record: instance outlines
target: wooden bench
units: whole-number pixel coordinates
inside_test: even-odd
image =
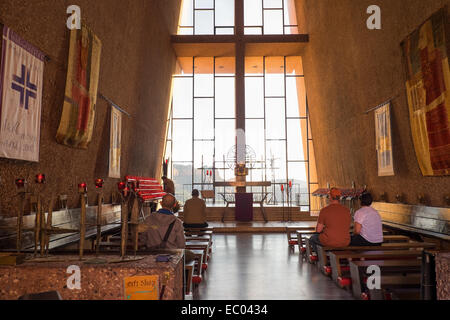
[[[186,244],[186,249],[193,250],[191,251],[199,250],[203,251],[203,258],[202,263],[200,266],[203,271],[207,270],[208,266],[208,255],[210,246],[208,241],[200,242],[202,241],[187,241]]]
[[[338,248],[334,247],[326,247],[318,245],[317,248],[318,267],[323,273],[325,265],[328,265],[327,260],[327,252],[332,251],[366,251],[389,250],[397,250],[416,249],[420,249],[433,248],[437,245],[433,243],[419,242],[406,242],[404,243],[384,243],[380,246],[350,246]]]
[[[416,250],[382,250],[378,249],[377,251],[333,251],[329,252],[332,279],[341,287],[345,287],[351,284],[350,278],[344,276],[343,272],[347,272],[351,269],[348,265],[348,261],[358,259],[371,260],[414,259],[419,259],[422,255],[422,251]],[[344,264],[340,263],[344,260]]]
[[[380,267],[381,273],[381,289],[385,289],[400,285],[405,286],[413,286],[418,289],[420,288],[420,279],[422,262],[421,259],[403,259],[399,260],[382,260],[360,261],[350,261],[350,270],[353,296],[357,299],[363,299],[362,295],[366,290],[365,282],[367,277],[366,271],[369,266],[376,265]]]
[[[192,281],[194,273],[195,263],[195,261],[191,261],[191,262],[185,264],[185,288],[185,295],[189,296],[192,295],[192,291],[193,285]]]
[[[294,247],[299,244],[298,241],[298,232],[301,231],[307,232],[314,233],[315,227],[293,226],[295,227],[286,227],[286,231],[287,239],[289,247]]]
[[[194,260],[195,260],[193,270],[192,282],[195,286],[196,285],[200,284],[202,281],[202,276],[203,268],[202,268],[204,257],[204,250],[200,249],[186,248],[192,251],[194,255]]]

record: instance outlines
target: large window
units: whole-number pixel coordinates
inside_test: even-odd
[[[235,32],[235,5],[234,0],[183,0],[181,16],[179,25],[178,34],[183,35],[233,35]],[[295,7],[295,0],[244,0],[244,33],[256,35],[293,34],[299,34]]]
[[[178,34],[183,35],[205,35],[234,34],[235,15],[234,0],[183,0]]]
[[[231,57],[199,57],[195,58],[179,58],[176,73],[173,78],[173,97],[170,123],[166,149],[166,159],[170,159],[169,173],[174,180],[177,198],[183,202],[189,198],[193,187],[202,190],[213,190],[213,181],[231,181],[234,177],[234,173],[226,169],[224,160],[235,142],[235,59]],[[233,191],[231,187],[223,190],[217,190],[216,194]]]
[[[290,194],[291,204],[298,206],[304,211],[309,211],[310,193],[317,183],[315,173],[313,148],[310,132],[302,62],[301,57],[247,57],[245,65],[246,131],[246,143],[255,154],[253,165],[246,181],[272,181],[272,188],[256,187],[247,190],[256,194],[269,193],[268,202],[273,205],[279,205],[287,202],[286,193],[281,193],[281,184],[286,188],[290,181],[292,185]],[[214,187],[214,181],[230,181],[235,179],[234,172],[229,166],[229,153],[235,144],[235,59],[230,57],[223,58],[198,58],[179,58],[177,71],[174,77],[173,101],[166,150],[166,159],[170,159],[170,174],[173,178],[176,186],[176,196],[183,202],[189,198],[192,188],[215,191],[217,204],[223,203],[220,194],[234,194],[234,188]]]

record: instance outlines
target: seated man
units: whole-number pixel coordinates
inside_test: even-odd
[[[340,204],[341,193],[339,189],[333,188],[330,191],[330,203],[327,207],[323,208],[320,212],[316,229],[317,234],[311,236],[310,241],[314,251],[317,252],[317,245],[333,247],[345,247],[349,245],[350,241],[350,231],[351,217],[350,210],[346,207]]]
[[[186,201],[183,212],[184,212],[184,224],[183,224],[185,228],[204,228],[208,227],[208,223],[206,221],[206,205],[205,201],[199,198],[199,192],[196,188],[192,192],[192,198]]]
[[[361,209],[355,212],[354,219],[354,234],[351,238],[351,246],[374,246],[381,245],[383,241],[382,221],[381,217],[377,211],[371,207],[373,201],[372,197],[370,193],[365,193],[360,196]]]
[[[175,196],[175,189],[174,182],[166,176],[164,176],[162,177],[163,183],[163,188],[164,192],[168,193],[169,194],[173,194],[171,195]]]
[[[171,249],[185,249],[185,241],[184,230],[181,220],[174,216],[173,211],[172,211],[177,202],[174,196],[170,194],[166,194],[163,198],[161,202],[162,209],[151,215],[143,222],[147,225],[148,230],[140,235],[140,239],[145,246],[149,249],[158,249],[162,248]],[[166,237],[168,239],[164,245],[163,241]]]

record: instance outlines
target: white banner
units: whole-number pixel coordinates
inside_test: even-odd
[[[120,163],[121,157],[121,133],[122,119],[122,115],[120,111],[114,107],[111,107],[111,117],[110,140],[110,145],[109,168],[109,178],[121,178],[121,161]]]
[[[44,54],[21,38],[10,29],[5,26],[3,32],[1,73],[0,86],[1,97],[0,104],[0,157],[35,162],[39,161],[40,128],[43,83],[44,61]]]
[[[376,143],[377,152],[378,172],[378,176],[392,176],[395,174],[394,172],[392,140],[391,129],[390,102],[374,111],[375,112]]]

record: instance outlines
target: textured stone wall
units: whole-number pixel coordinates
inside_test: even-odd
[[[405,83],[406,77],[402,53],[401,42],[431,15],[446,4],[450,4],[449,0],[377,0],[329,0],[325,1],[307,0],[299,0],[297,9],[300,23],[307,23],[301,28],[310,34],[310,42],[306,47],[304,55],[304,66],[319,181],[321,187],[326,187],[327,182],[339,187],[350,187],[354,180],[358,186],[368,185],[378,199],[383,192],[387,192],[388,202],[395,202],[395,195],[403,192],[405,202],[412,204],[418,203],[418,194],[424,194],[429,206],[445,206],[444,196],[450,196],[450,177],[423,177],[419,168],[414,149],[411,133]],[[373,113],[365,115],[365,111],[383,102],[395,96],[392,106],[392,126],[395,169],[395,177],[378,177],[376,155],[374,117]],[[367,30],[366,23],[369,16],[366,12],[367,7],[374,4],[380,5],[382,18],[382,30]]]
[[[122,144],[121,175],[134,175],[157,176],[160,170],[170,96],[171,78],[175,63],[175,56],[170,43],[170,34],[175,33],[179,15],[180,1],[176,0],[77,0],[73,1],[57,0],[1,0],[0,5],[0,21],[46,53],[52,60],[45,65],[40,148],[40,164],[0,159],[0,211],[3,216],[15,215],[16,202],[14,180],[19,177],[33,178],[36,173],[41,172],[47,174],[48,184],[43,194],[46,202],[52,189],[57,194],[68,194],[70,207],[78,207],[77,184],[86,181],[90,190],[90,204],[95,202],[94,179],[100,177],[105,179],[106,201],[109,201],[111,192],[116,190],[117,180],[107,178],[108,172],[110,111],[108,104],[102,99],[98,99],[93,139],[87,150],[72,149],[56,143],[55,138],[61,116],[66,80],[67,59],[69,47],[69,31],[66,27],[67,7],[74,4],[81,6],[82,20],[97,34],[103,43],[99,83],[99,91],[131,114],[131,119],[124,115],[122,127]]]
[[[437,292],[437,296],[438,300],[450,300],[450,253],[438,253],[436,256],[436,274]]]

